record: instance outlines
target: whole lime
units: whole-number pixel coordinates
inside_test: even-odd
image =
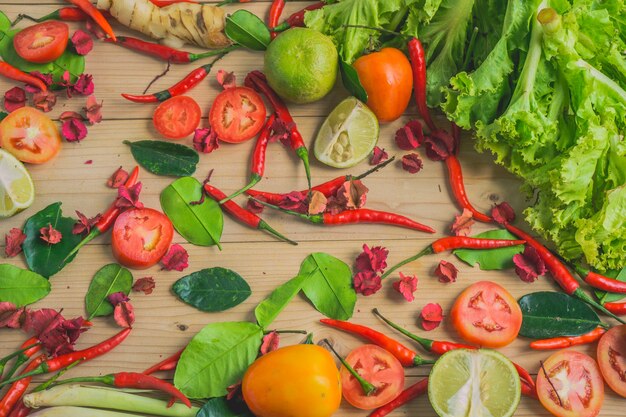
[[[313,102],[321,99],[331,91],[336,81],[338,68],[338,57],[337,50],[331,39],[323,34],[314,30],[306,28],[292,28],[282,33],[273,41],[269,45],[265,53],[264,68],[268,83],[276,92],[280,96],[288,101],[300,104]]]

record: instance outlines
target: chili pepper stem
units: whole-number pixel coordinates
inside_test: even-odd
[[[276,33],[282,32],[291,28],[291,25],[287,22],[286,21],[275,27],[270,29],[271,32],[278,32]]]
[[[374,308],[372,311],[374,315],[382,320],[391,327],[406,336],[420,344],[426,351],[431,351],[432,349],[433,340],[420,337],[408,331],[385,317],[379,312],[377,308]]]
[[[232,45],[224,48],[213,50],[202,53],[189,53],[190,62],[194,62],[201,59],[215,56],[228,53],[234,50],[241,48],[237,43],[236,45]]]
[[[250,182],[244,187],[235,192],[227,197],[217,202],[221,205],[230,200],[236,197],[250,189],[260,182],[262,178],[260,175],[256,174],[252,174],[251,177]]]
[[[40,342],[37,342],[22,348],[0,359],[0,365],[4,365],[10,361],[13,358],[36,346],[40,344]]]
[[[314,344],[314,343],[313,339],[314,335],[313,333],[308,333],[306,339],[301,343],[304,344]]]
[[[267,231],[268,232],[279,239],[284,241],[293,245],[298,245],[298,243],[286,237],[271,227],[268,223],[263,220],[261,220],[258,226],[258,229]]]
[[[101,234],[101,233],[98,229],[94,227],[80,242],[76,245],[64,259],[63,261],[64,263],[75,254],[85,245],[95,238]]]
[[[309,192],[309,196],[311,193],[312,184],[311,179],[310,166],[308,150],[304,147],[300,146],[302,147],[297,148],[295,151],[298,157],[302,160],[305,170],[308,186]]]
[[[357,379],[367,397],[376,392],[376,387],[365,379],[355,371],[353,367],[345,361],[345,359],[335,350],[327,339],[323,339],[322,341],[332,352],[340,361],[344,367],[348,370],[353,377]]]
[[[578,288],[571,294],[575,297],[581,300],[600,311],[609,316],[615,319],[622,324],[626,324],[626,322],[622,319],[608,310],[606,308],[595,301],[587,294],[580,288]]]
[[[429,255],[434,253],[433,247],[429,245],[429,246],[424,249],[415,255],[404,260],[400,262],[388,269],[385,273],[381,275],[381,279],[384,279],[397,269],[426,255]]]
[[[375,166],[361,174],[352,178],[352,179],[357,180],[363,179],[371,174],[376,172],[385,167],[395,160],[396,156],[392,156],[392,157],[385,161]]]
[[[265,206],[279,211],[285,213],[293,215],[299,217],[303,219],[310,220],[312,219],[312,217],[306,214],[296,212],[296,211],[281,208],[281,207],[268,203],[250,196],[249,198],[258,203]]]
[[[302,334],[306,335],[309,333],[305,330],[267,330],[269,331],[264,331],[264,335],[266,335],[271,333],[284,334]]]
[[[32,392],[39,392],[47,389],[53,386],[59,385],[67,383],[66,381],[71,381],[68,379],[57,383],[58,378],[60,377],[69,370],[78,365],[83,361],[76,361],[58,372],[51,378],[47,381],[35,388]]]

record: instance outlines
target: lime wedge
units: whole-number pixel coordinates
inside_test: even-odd
[[[320,129],[316,138],[313,149],[315,157],[321,162],[327,165],[338,168],[345,168],[354,166],[364,159],[370,154],[377,142],[379,134],[378,120],[372,111],[363,103],[353,97],[349,97],[337,105],[326,119]]]
[[[480,349],[476,350],[460,349],[447,352],[437,360],[431,371],[428,384],[428,393],[430,402],[437,414],[441,417],[505,417],[512,416],[520,402],[521,390],[519,376],[513,364],[504,356],[496,351]]]
[[[9,217],[28,207],[33,203],[35,193],[33,183],[29,173],[21,162],[12,155],[4,150],[0,149],[0,217]]]

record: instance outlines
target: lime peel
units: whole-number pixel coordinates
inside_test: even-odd
[[[29,207],[33,203],[35,194],[34,185],[31,177],[27,170],[19,160],[9,153],[4,150],[0,149],[0,217],[9,217],[24,209]]]

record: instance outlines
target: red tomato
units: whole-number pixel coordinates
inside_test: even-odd
[[[0,146],[18,159],[23,162],[36,164],[43,163],[53,158],[61,150],[61,137],[55,123],[42,112],[34,108],[28,107],[22,107],[10,113],[0,124]]]
[[[200,107],[194,99],[188,96],[175,96],[161,103],[155,110],[153,116],[153,123],[156,129],[165,137],[172,139],[180,139],[190,135],[198,127],[201,117],[201,111]]]
[[[216,133],[219,139],[231,143],[239,143],[253,138],[262,128],[264,124],[266,115],[266,109],[262,98],[253,90],[247,87],[235,87],[226,89],[217,96],[210,110],[209,119],[209,123]]]
[[[398,118],[403,114],[409,103],[413,87],[413,79],[412,70],[409,60],[400,50],[393,48],[383,48],[378,52],[374,52],[363,56],[356,60],[353,65],[356,70],[362,85],[368,94],[367,106],[374,112],[380,122],[389,122]]]
[[[626,325],[620,325],[612,328],[605,333],[601,338],[597,347],[597,358],[600,370],[607,383],[619,396],[626,397]]]
[[[544,373],[543,368],[539,370],[536,383],[539,400],[546,409],[556,417],[593,417],[599,414],[604,397],[604,386],[600,371],[594,359],[582,353],[571,350],[563,350],[553,354],[543,363]]]
[[[501,286],[492,282],[482,281],[470,286],[462,292],[456,300],[451,310],[452,324],[462,338],[470,343],[485,347],[495,348],[507,345],[513,341],[517,336],[522,323],[522,315],[521,310],[515,299]]]
[[[54,21],[47,21],[26,28],[17,33],[13,39],[13,45],[18,55],[29,62],[38,63],[46,63],[54,61],[61,56],[64,52],[68,43],[69,31],[68,25],[62,22]]]
[[[359,375],[376,387],[376,391],[367,397],[357,379],[353,377],[345,367],[340,369],[343,396],[346,401],[358,408],[368,410],[376,408],[388,403],[398,396],[404,387],[404,370],[400,362],[388,351],[375,345],[368,344],[359,347],[350,352],[346,359],[347,363],[351,365]]]
[[[131,268],[144,269],[154,265],[160,260],[167,251],[172,241],[173,235],[173,226],[170,220],[162,213],[156,210],[148,208],[141,209],[131,209],[124,212],[117,218],[112,231],[112,248],[113,254],[120,264]]]

